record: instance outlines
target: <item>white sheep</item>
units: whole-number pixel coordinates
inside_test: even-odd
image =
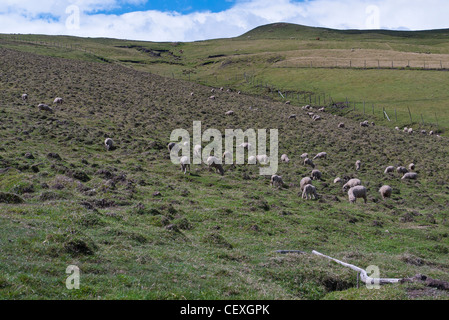
[[[28,99],[28,95],[26,94],[22,94],[22,100],[25,101]]]
[[[185,175],[188,167],[189,175],[190,173],[190,161],[189,157],[185,156],[182,156],[180,160],[181,170]]]
[[[233,157],[232,153],[228,151],[225,151],[222,156],[222,157],[224,160],[228,159],[232,159]]]
[[[394,168],[395,170],[394,166],[389,166],[385,169],[384,174],[386,174],[394,172]]]
[[[281,161],[287,163],[289,163],[290,160],[286,154],[283,154],[281,157]]]
[[[224,173],[224,170],[221,164],[219,159],[213,156],[209,156],[206,162],[210,168],[215,168],[217,172],[221,174],[223,177]]]
[[[252,145],[249,143],[245,142],[241,144],[238,146],[244,149],[247,149],[248,151],[252,150]]]
[[[318,115],[314,115],[312,118],[313,121],[317,121],[321,120],[321,117]]]
[[[280,188],[282,187],[284,183],[282,179],[282,176],[274,175],[273,174],[270,181],[270,185],[273,186],[278,186],[276,187]]]
[[[392,188],[388,185],[383,185],[379,190],[380,193],[383,199],[390,198],[392,194]]]
[[[171,151],[176,145],[176,143],[172,142],[170,142],[167,146],[167,147],[169,151],[170,153]]]
[[[303,191],[305,186],[311,184],[312,184],[312,179],[309,177],[305,177],[301,179],[300,183],[300,187],[301,191]]]
[[[413,133],[413,129],[411,128],[408,129],[408,134],[412,134]]]
[[[361,181],[359,179],[353,178],[355,179],[350,179],[347,183],[342,186],[344,187],[342,187],[345,192],[348,188],[350,188],[361,185]]]
[[[366,121],[360,122],[360,126],[363,127],[369,127],[369,122],[365,120]]]
[[[288,119],[296,119],[297,115],[295,114],[291,114]]]
[[[404,127],[403,132],[408,133],[409,128],[408,127]]]
[[[201,158],[201,153],[202,149],[201,145],[195,145],[193,149],[193,154],[196,158],[197,157]]]
[[[314,180],[321,180],[322,174],[320,171],[315,169],[316,170],[313,170],[311,174],[311,178]]]
[[[310,184],[306,185],[305,184],[304,189],[302,194],[302,198],[305,199],[312,199],[312,197],[315,199],[319,198],[318,197],[316,190],[316,187]]]
[[[300,156],[303,160],[304,159],[308,158],[308,153],[304,153]]]
[[[211,100],[215,100],[215,96],[210,96],[209,99]]]
[[[345,128],[345,124],[343,123],[339,123],[338,126],[338,128]]]
[[[318,159],[324,158],[325,160],[327,157],[327,153],[325,152],[321,152],[317,154],[313,159],[313,160]]]
[[[252,165],[257,163],[257,160],[255,156],[252,156],[248,157],[248,164],[251,164]]]
[[[398,171],[396,172],[400,174],[404,174],[408,173],[408,171],[405,167],[401,166],[399,166],[400,167],[397,167],[396,171]]]
[[[269,157],[266,155],[257,155],[256,158],[259,163],[259,164],[263,165],[267,165],[269,162]]]
[[[413,163],[409,164],[408,168],[410,171],[414,171],[415,169],[415,165],[416,164]]]
[[[405,173],[404,176],[400,179],[405,180],[407,179],[412,180],[416,180],[418,176],[418,174],[413,172],[407,172],[409,173]]]
[[[341,181],[341,178],[338,177],[334,179],[334,184],[341,183],[342,179]]]
[[[109,151],[113,149],[114,147],[114,141],[110,138],[106,138],[104,142],[104,144],[106,148],[107,151]]]
[[[38,106],[39,110],[44,111],[53,112],[53,109],[47,105],[45,104],[39,104]]]
[[[395,130],[398,131],[400,130],[399,127],[395,127]]]
[[[230,110],[231,111],[228,111],[224,114],[227,115],[234,115],[234,111]]]
[[[434,135],[434,131],[430,131],[429,134],[430,135]]]
[[[358,186],[356,186],[349,189],[348,194],[349,199],[350,203],[356,203],[356,199],[359,198],[363,198],[365,203],[367,203],[367,191],[365,187],[360,185]]]
[[[361,161],[359,160],[357,160],[355,164],[357,172],[359,169],[360,171],[361,165]]]
[[[62,104],[63,103],[63,99],[59,97],[55,98],[53,103],[56,104]]]
[[[304,166],[309,165],[313,168],[315,168],[315,166],[312,160],[308,158],[307,158],[305,159],[304,160]]]

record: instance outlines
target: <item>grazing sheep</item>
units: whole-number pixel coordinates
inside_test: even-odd
[[[301,191],[303,191],[305,186],[310,184],[311,186],[312,182],[312,179],[309,177],[305,177],[301,179],[300,183],[300,187]]]
[[[270,181],[270,185],[273,186],[278,186],[276,187],[280,188],[282,187],[284,183],[282,179],[282,176],[274,175],[273,174]]]
[[[318,170],[313,170],[311,174],[311,178],[314,180],[321,180],[322,176],[322,173]]]
[[[269,157],[265,155],[257,155],[256,158],[259,163],[259,164],[266,165],[269,163]]]
[[[191,92],[190,95],[193,96],[194,96],[194,92]]]
[[[345,128],[345,124],[343,123],[339,123],[338,126],[338,128]]]
[[[308,153],[303,153],[300,157],[304,159],[308,158]]]
[[[373,122],[370,123],[372,124],[370,125],[375,126],[375,123]]]
[[[316,115],[312,117],[313,122],[314,121],[318,121],[321,120],[321,117],[318,115]]]
[[[434,135],[434,131],[430,131],[429,134],[430,135]]]
[[[347,183],[343,185],[343,191],[346,191],[348,189],[356,186],[360,186],[361,185],[361,181],[359,179],[353,178],[355,179],[350,179]]]
[[[408,171],[405,167],[401,166],[399,166],[400,167],[397,167],[396,171],[398,171],[396,172],[400,174],[404,174],[408,173]]]
[[[236,93],[240,95],[241,93],[241,91],[239,91]]]
[[[413,133],[413,129],[411,128],[408,129],[408,134],[412,134]]]
[[[314,117],[315,114],[313,112],[310,112],[306,114],[310,116],[310,117]]]
[[[356,203],[356,199],[359,198],[363,198],[365,203],[367,203],[367,191],[365,187],[360,185],[358,186],[356,186],[349,189],[348,194],[349,199],[350,203]]]
[[[304,160],[304,166],[309,165],[313,168],[315,168],[315,166],[312,160],[308,158],[307,158],[305,159]]]
[[[415,169],[415,165],[416,164],[413,163],[409,164],[408,168],[410,171],[414,171]]]
[[[214,100],[215,100],[215,96],[210,96],[209,99]]]
[[[293,115],[290,115],[288,119],[296,119],[297,115],[295,114],[291,114]]]
[[[22,100],[25,101],[28,99],[28,95],[26,94],[22,94]]]
[[[318,197],[316,190],[316,187],[310,184],[306,185],[305,184],[304,189],[302,194],[302,198],[307,200],[308,199],[312,199],[312,197],[315,199],[319,198]]]
[[[53,103],[56,104],[62,104],[63,103],[63,99],[59,97],[55,98],[55,99]]]
[[[201,152],[202,148],[201,145],[195,145],[193,149],[193,152],[194,156],[199,157],[201,157]]]
[[[327,156],[327,153],[325,152],[321,152],[317,154],[313,159],[313,160],[318,159],[325,158],[326,160]]]
[[[284,104],[289,105],[292,103],[290,101],[285,101],[287,102]]]
[[[228,111],[224,114],[227,115],[234,115],[234,111],[230,110],[231,111]]]
[[[379,189],[379,191],[383,199],[390,198],[392,194],[392,188],[386,184]]]
[[[357,172],[359,169],[360,171],[361,165],[361,161],[359,160],[357,160],[355,164]]]
[[[250,156],[248,159],[248,164],[256,164],[257,162],[257,160],[255,156]]]
[[[175,147],[176,143],[172,142],[168,144],[167,147],[169,151],[170,153],[171,151],[174,147]]]
[[[334,184],[341,183],[342,179],[341,181],[341,178],[338,177],[334,179]]]
[[[182,156],[180,160],[181,170],[185,175],[188,167],[189,175],[190,173],[190,161],[189,157],[185,156]]]
[[[104,142],[104,144],[106,148],[107,151],[109,151],[113,149],[114,147],[114,141],[110,138],[106,138]]]
[[[427,131],[425,130],[421,130],[421,134],[422,134],[426,135],[427,133]]]
[[[53,112],[53,109],[47,105],[45,104],[39,104],[38,106],[39,110],[44,111]]]
[[[287,155],[285,154],[284,153],[281,157],[281,161],[286,163],[290,163],[288,162],[290,161]]]
[[[385,169],[384,174],[393,173],[395,168],[393,166],[389,166]]]
[[[248,151],[252,149],[252,145],[249,143],[245,143],[247,142],[240,144],[239,147],[243,148],[248,150]]]
[[[220,161],[219,159],[213,156],[210,156],[206,161],[209,167],[211,168],[215,168],[217,172],[218,173],[220,173],[223,177],[224,173],[224,170],[221,164],[219,163]]]
[[[211,89],[211,93],[214,93],[215,91],[215,89]]]
[[[302,109],[305,110],[310,110],[311,108],[311,106],[309,105],[305,105],[307,106],[303,106]]]
[[[317,111],[324,112],[325,112],[325,108],[323,107],[321,108]]]
[[[398,131],[400,130],[399,127],[395,127],[395,130]]]
[[[369,127],[369,122],[365,120],[366,121],[361,122],[360,125],[362,127]]]
[[[224,160],[228,159],[232,159],[233,157],[232,153],[228,151],[225,151],[222,156],[222,157]]]
[[[405,180],[407,179],[412,180],[416,180],[418,176],[418,174],[413,172],[407,172],[409,173],[405,173],[404,176],[400,179]]]

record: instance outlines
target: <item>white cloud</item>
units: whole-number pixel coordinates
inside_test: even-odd
[[[365,29],[373,26],[376,21],[381,28],[390,29],[408,29],[415,30],[447,28],[446,17],[449,12],[449,3],[445,0],[355,0],[312,0],[301,2],[290,0],[253,0],[237,1],[232,8],[218,13],[208,12],[195,12],[183,15],[175,12],[145,11],[127,13],[119,15],[98,14],[97,11],[114,9],[124,4],[141,4],[147,0],[74,0],[70,1],[44,0],[37,1],[15,0],[3,0],[0,4],[0,33],[23,33],[64,34],[95,37],[107,37],[159,41],[188,41],[237,36],[259,25],[277,22],[288,22],[306,25],[342,29]],[[69,17],[65,10],[70,4],[80,7],[80,28],[67,28],[66,21]],[[367,7],[378,8],[377,11],[367,11]],[[44,19],[50,14],[55,19]]]

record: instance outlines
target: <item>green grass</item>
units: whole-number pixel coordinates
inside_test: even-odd
[[[315,250],[360,267],[379,266],[382,277],[409,277],[419,273],[448,282],[448,186],[449,168],[447,161],[449,150],[446,139],[422,135],[409,135],[393,130],[388,122],[377,115],[375,127],[360,128],[359,123],[366,115],[327,107],[320,122],[312,122],[301,106],[275,101],[270,94],[239,79],[233,79],[232,74],[248,70],[289,89],[317,92],[330,90],[337,100],[351,90],[356,97],[370,97],[371,101],[395,100],[395,86],[412,100],[427,99],[437,106],[439,99],[404,88],[418,88],[412,79],[442,91],[443,73],[427,71],[286,69],[273,68],[265,61],[276,54],[251,55],[235,65],[220,68],[219,63],[198,67],[199,61],[222,50],[233,51],[226,43],[237,43],[250,52],[253,43],[233,39],[184,44],[139,44],[157,49],[183,48],[185,57],[180,60],[184,65],[149,63],[154,59],[133,48],[115,48],[133,42],[105,39],[64,38],[64,41],[82,42],[93,50],[104,50],[104,57],[115,63],[96,62],[74,56],[49,57],[49,52],[30,53],[28,44],[19,43],[13,50],[1,48],[2,80],[0,84],[0,192],[17,194],[25,202],[16,204],[0,202],[0,299],[375,299],[393,300],[416,299],[448,299],[447,293],[418,284],[390,285],[374,291],[358,287],[355,272],[310,253]],[[192,128],[193,121],[202,121],[203,129],[250,128],[278,128],[280,141],[279,152],[288,154],[292,162],[280,165],[279,173],[287,185],[279,190],[270,187],[268,177],[260,177],[255,166],[225,166],[226,174],[222,177],[204,166],[192,165],[191,175],[184,175],[170,162],[166,146],[173,128]],[[307,201],[300,198],[299,180],[310,173],[310,168],[303,166],[300,156],[304,151],[312,155],[325,150],[330,159],[315,161],[324,181],[313,182],[321,196],[319,200]],[[216,81],[214,72],[218,71],[216,86],[226,82],[251,94],[217,91],[215,102],[209,99],[211,88],[191,82],[150,74],[147,70],[174,71],[187,67],[197,70],[191,80]],[[332,181],[337,177],[359,177],[368,189],[368,203],[349,204],[345,193]],[[406,165],[412,162],[417,165],[418,181],[405,182],[397,174],[383,175],[386,165]],[[81,290],[68,290],[65,286],[67,265],[77,265],[81,271]],[[138,69],[118,64],[119,51],[127,58],[130,52],[149,61]],[[57,95],[66,101],[51,114],[38,111],[38,103],[51,103]],[[393,197],[383,202],[377,190],[384,183],[394,188]],[[358,83],[374,81],[386,94],[378,96]],[[117,149],[106,153],[102,143],[107,136],[116,140]],[[280,255],[275,251],[285,249],[303,250],[306,254]],[[358,158],[363,162],[362,170],[356,172],[353,165]],[[162,51],[163,61],[180,62]],[[227,110],[235,110],[234,118],[223,116]],[[20,98],[25,91],[30,99],[24,103]],[[346,128],[338,131],[338,122],[345,122]],[[298,119],[287,121],[288,115],[295,113]],[[48,153],[58,153],[61,159],[51,157]],[[288,83],[287,78],[296,79],[296,84]],[[441,115],[440,127],[447,119]]]

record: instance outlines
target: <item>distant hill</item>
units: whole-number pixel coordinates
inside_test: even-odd
[[[405,31],[383,30],[342,30],[317,27],[311,27],[302,25],[287,23],[275,23],[257,27],[237,38],[266,39],[287,39],[292,38],[306,40],[314,38],[327,39],[347,39],[348,36],[354,36],[360,39],[366,39],[384,37],[387,39],[391,37],[412,38],[423,39],[421,38],[447,39],[449,36],[449,29],[430,30],[420,31]]]

